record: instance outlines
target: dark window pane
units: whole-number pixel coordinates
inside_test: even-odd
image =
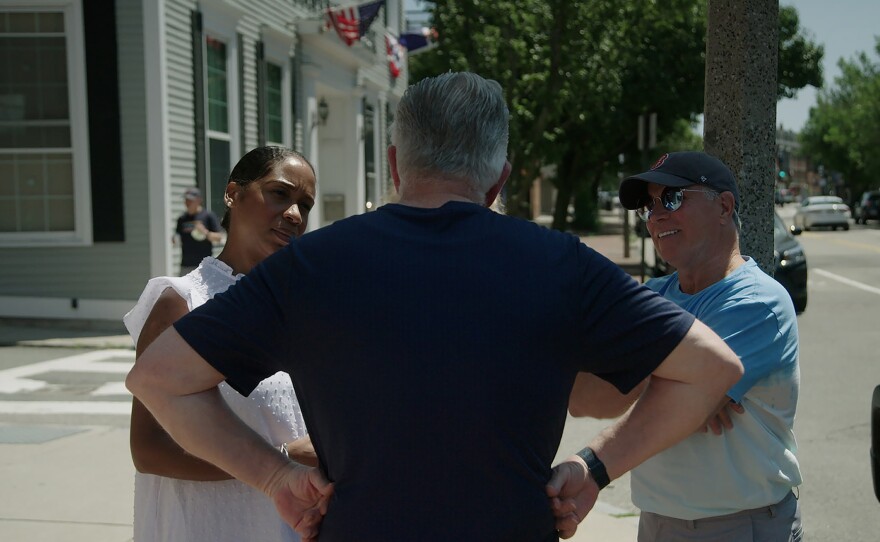
[[[45,212],[44,205],[44,200],[40,199],[22,199],[18,201],[21,214],[20,221],[20,231],[25,232],[42,231],[46,230]]]
[[[18,228],[17,224],[18,218],[18,213],[15,201],[0,197],[0,232],[17,232]]]
[[[374,107],[365,103],[364,110],[364,138],[365,174],[365,194],[366,202],[375,205],[376,201],[376,178],[374,148]]]
[[[65,46],[63,38],[41,38],[41,42],[38,52],[38,65],[40,82],[54,83],[61,83],[66,84],[67,80],[67,63]]]
[[[266,73],[266,140],[274,142],[281,142],[283,138],[282,84],[282,70],[280,66],[268,62]]]
[[[47,172],[47,193],[52,196],[72,196],[74,192],[73,183],[73,179],[72,164],[69,156],[59,155],[47,155],[46,174]]]
[[[19,132],[23,132],[24,128],[19,126],[0,126],[0,148],[10,148],[15,146],[15,142],[19,136]]]
[[[24,38],[6,38],[0,41],[0,46],[4,47],[8,52],[10,62],[9,67],[11,79],[7,80],[13,85],[19,87],[22,85],[36,83],[39,79],[40,74],[38,71],[38,41],[34,39]]]
[[[69,119],[68,95],[66,85],[62,86],[44,85],[37,99],[39,100],[39,107],[42,113],[41,118],[52,120]]]
[[[47,226],[49,231],[59,232],[62,231],[74,231],[74,206],[72,197],[62,197],[60,198],[53,198],[48,201],[48,222]]]
[[[64,17],[62,13],[40,13],[38,16],[38,30],[41,32],[53,33],[64,32]]]
[[[69,119],[68,61],[65,36],[65,24],[63,12],[21,12],[0,14],[0,121],[7,123],[0,128],[0,149],[26,148],[37,149],[50,147],[68,149],[71,144],[71,129]],[[0,232],[16,232],[74,231],[75,205],[72,157],[69,152],[60,151],[51,153],[0,154]],[[12,32],[30,34],[26,36],[9,36]]]
[[[271,119],[267,119],[267,140],[276,143],[281,143],[283,139],[283,122],[279,119],[273,119],[269,118]]]
[[[208,196],[206,200],[207,207],[221,218],[225,209],[224,196],[230,170],[230,151],[229,142],[212,138],[209,138],[209,149],[210,159],[208,176],[209,182]]]
[[[0,146],[4,146],[20,148],[39,148],[43,147],[66,148],[70,147],[70,131],[69,126],[27,126],[13,131],[12,135],[13,137],[10,145],[4,145],[0,142]],[[2,134],[0,134],[0,141],[3,141]]]
[[[207,72],[208,116],[208,129],[225,133],[229,132],[229,99],[226,93],[227,78],[226,71],[226,45],[221,41],[208,37],[206,43],[208,66]]]
[[[8,16],[9,31],[19,33],[31,33],[37,31],[37,13],[27,12],[10,12]]]
[[[209,113],[209,129],[218,132],[228,133],[228,110],[225,103],[210,102],[208,107]]]
[[[28,159],[18,160],[17,174],[19,195],[26,197],[32,196],[41,197],[45,194],[45,175],[42,160]]]
[[[228,107],[227,84],[227,73],[226,66],[227,58],[226,45],[222,42],[210,37],[206,37],[207,67],[208,123],[208,129],[219,132],[228,133]]]

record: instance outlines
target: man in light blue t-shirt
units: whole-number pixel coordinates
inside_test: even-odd
[[[739,196],[734,175],[720,160],[701,152],[677,152],[663,155],[648,172],[625,178],[620,187],[620,201],[626,209],[635,209],[646,224],[658,253],[677,270],[674,274],[650,280],[646,285],[687,310],[715,331],[739,356],[746,374],[727,394],[727,398],[703,432],[699,432],[650,459],[631,472],[632,501],[640,510],[639,542],[672,540],[746,542],[761,540],[798,541],[802,539],[800,509],[792,489],[802,483],[793,428],[799,385],[797,324],[793,304],[783,287],[759,268],[754,260],[740,253],[738,229]],[[581,375],[571,398],[570,409],[574,415],[613,416],[638,397],[639,389],[623,397],[591,375]]]

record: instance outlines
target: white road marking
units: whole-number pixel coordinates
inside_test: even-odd
[[[103,373],[116,375],[128,373],[133,365],[135,352],[127,349],[109,349],[101,350],[0,370],[0,393],[10,394],[33,391],[49,387],[48,383],[38,379],[38,375],[53,372]],[[98,415],[131,415],[131,402],[130,398],[124,401],[0,401],[0,414],[38,414],[42,415],[63,414]],[[107,382],[91,393],[95,396],[121,395],[131,397],[123,382]],[[119,358],[132,360],[130,361],[104,361]]]
[[[92,392],[90,395],[95,396],[108,396],[119,395],[130,396],[130,393],[123,382],[108,382]]]
[[[131,401],[109,401],[0,401],[0,414],[38,414],[43,415],[52,414],[119,415],[131,415]]]
[[[17,393],[25,391],[32,391],[46,387],[47,383],[29,377],[53,371],[96,373],[127,374],[133,365],[135,355],[134,351],[118,349],[107,349],[94,351],[67,357],[30,364],[3,370],[0,370],[0,393]],[[132,359],[131,363],[127,362],[110,362],[101,360],[119,358]]]
[[[873,287],[845,277],[820,269],[811,269],[810,272],[818,274],[825,277],[862,290],[879,295],[880,295],[880,288]]]

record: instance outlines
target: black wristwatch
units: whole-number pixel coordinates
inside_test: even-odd
[[[595,454],[591,448],[586,447],[576,454],[584,460],[588,468],[590,474],[598,486],[599,490],[600,490],[609,485],[610,481],[605,465]]]

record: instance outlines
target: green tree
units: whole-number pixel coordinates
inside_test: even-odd
[[[615,21],[615,2],[611,0],[587,0],[582,2],[535,0],[492,1],[460,0],[435,2],[433,22],[441,37],[439,48],[412,58],[411,71],[414,80],[448,70],[470,70],[499,81],[503,88],[511,112],[509,157],[514,168],[507,186],[508,212],[522,216],[529,214],[529,189],[542,165],[557,162],[566,150],[567,142],[561,139],[566,124],[584,122],[586,115],[574,103],[599,99],[606,94],[619,95],[620,84],[614,72],[596,69],[604,56],[616,57],[613,41],[608,39],[608,21]]]
[[[811,108],[809,117],[800,135],[805,154],[811,157],[812,161],[824,165],[827,170],[834,170],[842,173],[853,195],[878,187],[877,173],[880,169],[880,155],[877,151],[880,146],[880,38],[876,38],[875,50],[876,59],[872,59],[863,51],[850,60],[841,59],[838,64],[841,74],[836,78],[832,87],[819,92],[816,106]]]
[[[603,179],[615,178],[620,153],[636,161],[637,168],[647,165],[636,149],[636,120],[641,113],[656,112],[661,140],[684,121],[692,124],[703,107],[706,6],[701,0],[498,0],[449,0],[434,2],[433,21],[440,35],[440,47],[411,59],[412,80],[449,70],[470,70],[499,81],[504,88],[511,115],[510,160],[515,166],[507,187],[508,213],[529,217],[529,189],[544,164],[557,164],[556,175],[551,180],[558,189],[553,227],[565,229],[569,204],[575,200],[579,225],[584,228],[596,224],[596,193]],[[785,89],[797,88],[804,73],[818,72],[818,60],[814,66],[803,63],[787,72]],[[785,37],[805,50],[815,50],[808,41]]]
[[[823,81],[823,76],[821,64],[824,53],[824,47],[813,42],[810,34],[800,27],[799,17],[796,9],[792,6],[781,6],[779,12],[779,48],[777,90],[778,98],[792,98],[796,96],[798,90],[808,85],[818,88],[822,87]]]

